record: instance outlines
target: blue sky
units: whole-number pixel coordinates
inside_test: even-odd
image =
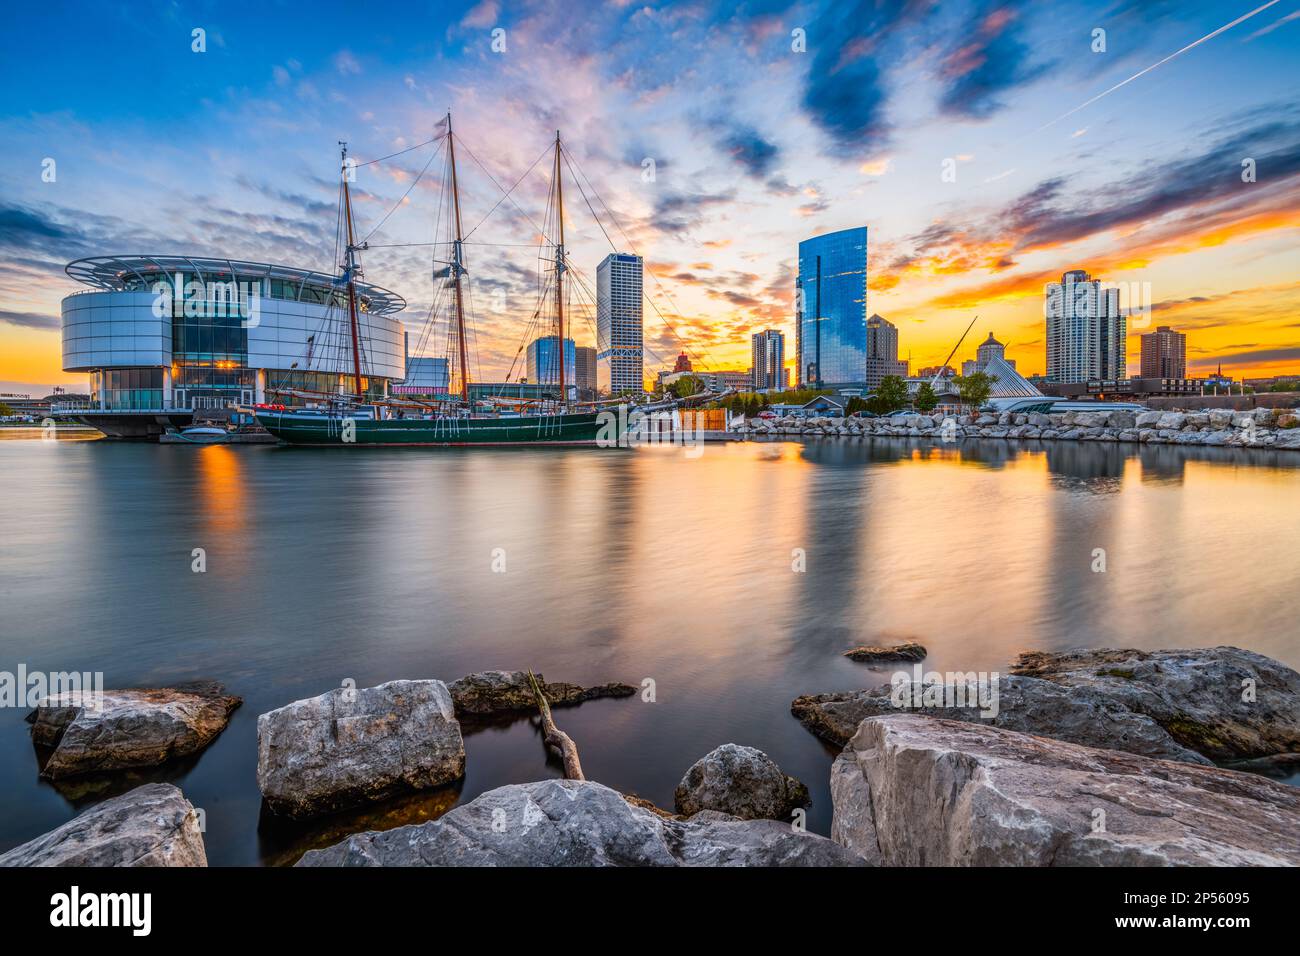
[[[870,229],[870,308],[895,322],[914,367],[940,362],[973,314],[981,315],[974,339],[994,330],[1025,371],[1042,371],[1042,282],[1076,266],[1112,281],[1149,283],[1157,320],[1189,331],[1189,358],[1251,375],[1300,368],[1297,230],[1300,226],[1300,0],[1282,0],[1071,115],[1062,114],[1266,2],[881,2],[711,4],[707,3],[251,4],[206,3],[56,4],[7,12],[0,121],[10,171],[0,188],[0,382],[77,381],[59,371],[57,303],[75,288],[61,267],[76,256],[139,252],[215,254],[328,269],[333,245],[338,139],[363,160],[425,141],[447,108],[472,155],[500,182],[512,182],[544,151],[556,128],[604,201],[655,274],[645,285],[676,334],[647,308],[648,367],[686,347],[706,367],[745,367],[749,331],[782,327],[793,363],[792,272],[799,239],[863,223]],[[481,227],[470,265],[477,288],[475,377],[497,378],[510,366],[534,307],[536,253],[525,248],[544,209],[547,181],[535,173],[501,209]],[[432,296],[427,248],[374,249],[366,258],[368,279],[404,294],[417,333]],[[359,172],[356,212],[364,234],[399,200],[429,156],[428,146]],[[436,175],[427,175],[373,241],[429,240],[438,199]],[[570,186],[570,251],[590,276],[610,246]],[[482,167],[462,157],[467,227],[501,198]],[[589,342],[591,318],[578,308],[574,337]],[[1257,181],[1241,183],[1241,159],[1257,161]],[[206,52],[192,52],[193,29],[206,30]],[[56,160],[57,180],[41,181],[44,159]],[[940,179],[945,159],[957,170],[955,183]],[[504,30],[505,50],[492,50],[494,29]],[[645,159],[655,160],[654,182],[642,179]]]

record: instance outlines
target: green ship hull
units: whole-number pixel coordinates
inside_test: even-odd
[[[589,413],[508,418],[372,419],[298,411],[260,411],[255,412],[257,421],[279,440],[292,444],[323,446],[432,446],[587,445],[596,446],[599,438],[608,439],[609,444],[616,445],[617,440],[613,429],[601,413]]]

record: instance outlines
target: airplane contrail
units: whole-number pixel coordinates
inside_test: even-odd
[[[1270,0],[1268,2],[1189,44],[1172,54],[1149,66],[1040,127],[1035,132],[1039,132],[1072,115],[1184,53],[1210,40],[1276,4],[1280,0]]]

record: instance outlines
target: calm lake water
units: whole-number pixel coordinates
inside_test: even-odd
[[[468,775],[459,788],[302,829],[262,818],[255,780],[257,714],[353,680],[361,687],[399,678],[455,678],[475,670],[535,668],[553,681],[655,683],[657,701],[606,700],[556,712],[558,724],[577,741],[588,777],[671,808],[673,788],[692,762],[723,741],[757,746],[811,787],[810,829],[828,833],[830,751],[788,714],[797,694],[874,686],[889,678],[840,656],[855,643],[917,638],[929,648],[928,670],[1003,670],[1021,650],[1093,646],[1172,647],[1235,644],[1300,667],[1300,453],[995,441],[947,449],[902,439],[711,445],[694,460],[678,449],[387,450],[157,446],[40,438],[0,432],[0,670],[104,671],[108,687],[155,686],[199,678],[217,679],[245,701],[222,736],[198,758],[162,773],[60,791],[42,782],[21,709],[0,709],[0,851],[57,826],[94,801],[148,779],[171,779],[207,814],[207,850],[211,864],[280,863],[353,830],[423,820],[495,786],[561,775],[529,718],[467,735]],[[193,548],[206,549],[207,573],[191,572]],[[1107,572],[1092,572],[1095,548],[1105,548]],[[493,549],[504,549],[505,573],[493,572]],[[803,549],[806,572],[792,572],[795,549]]]

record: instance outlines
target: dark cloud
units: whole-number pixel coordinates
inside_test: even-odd
[[[16,312],[4,310],[0,310],[0,322],[20,327],[44,330],[60,329],[60,317],[28,312]]]
[[[1004,228],[1020,236],[1019,250],[1068,242],[1123,226],[1143,224],[1173,214],[1223,201],[1247,202],[1260,197],[1263,191],[1300,174],[1300,122],[1274,122],[1232,134],[1197,154],[1146,167],[1139,173],[1067,201],[1062,198],[1063,182],[1059,179],[1047,180],[1014,202],[996,221]],[[1246,156],[1256,160],[1258,182],[1243,184],[1241,162]]]
[[[767,178],[779,157],[779,150],[777,146],[766,139],[753,128],[745,126],[736,126],[726,131],[719,144],[720,148],[734,159],[749,175],[759,179]]]
[[[887,93],[881,76],[900,56],[901,41],[895,36],[903,25],[921,20],[933,5],[927,0],[858,0],[852,3],[833,3],[808,27],[808,43],[813,55],[802,102],[812,121],[831,137],[831,153],[842,156],[863,156],[878,152],[886,143],[890,125],[885,114]]]
[[[1003,106],[1002,93],[1038,79],[1047,71],[1047,65],[1031,63],[1029,47],[1020,39],[1020,11],[1017,4],[984,2],[978,5],[953,40],[945,53],[940,70],[944,85],[939,104],[942,113],[952,116],[987,118]]]
[[[1209,360],[1196,364],[1205,365],[1219,363],[1227,363],[1237,365],[1265,364],[1277,362],[1300,360],[1300,347],[1261,349],[1218,355]]]

